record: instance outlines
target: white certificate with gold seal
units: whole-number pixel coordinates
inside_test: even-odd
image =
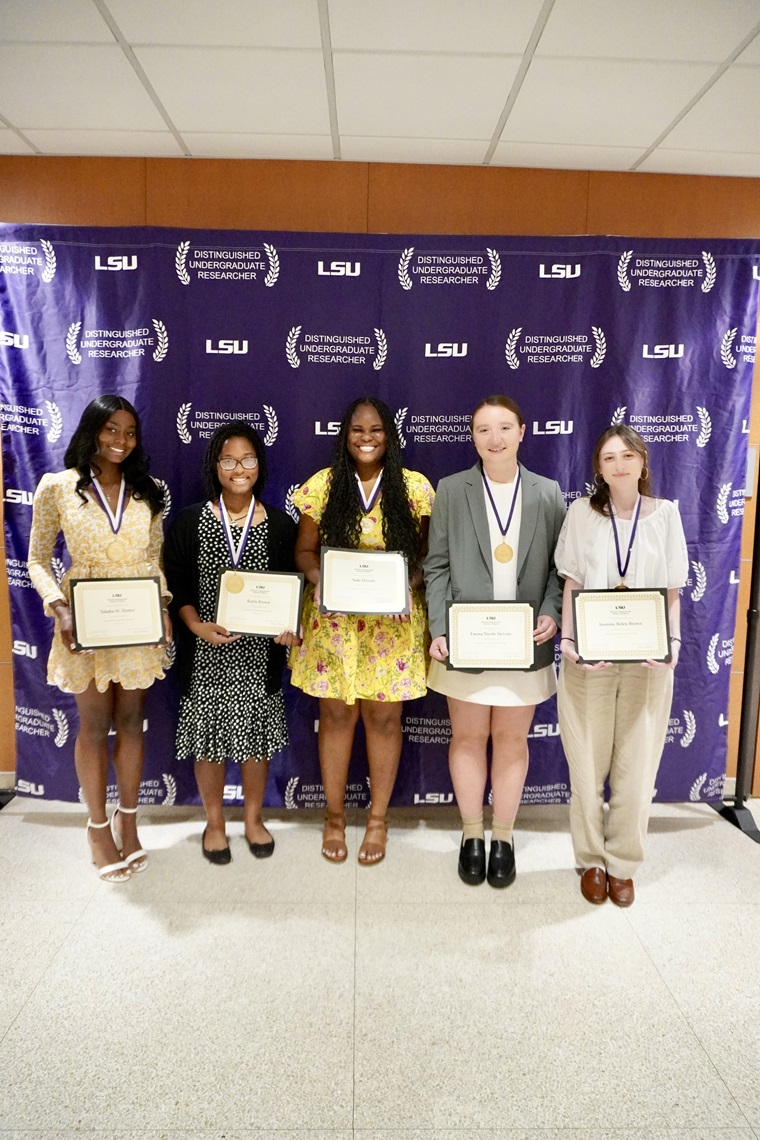
[[[447,608],[447,642],[449,653],[447,668],[466,670],[528,670],[534,666],[534,607],[529,603],[488,601],[484,602],[449,602]]]
[[[158,576],[111,579],[70,579],[69,587],[75,649],[102,649],[165,644],[165,637],[160,580]]]
[[[367,614],[388,615],[409,613],[409,591],[407,561],[400,552],[384,551],[370,551],[325,547],[321,547],[320,608],[321,613]]]
[[[671,658],[667,602],[667,590],[663,588],[644,589],[579,590],[573,592],[573,602],[576,650],[582,663],[610,662],[614,663],[639,662],[650,660],[669,662]]]
[[[230,633],[274,637],[284,632],[298,633],[304,584],[304,575],[296,572],[254,571],[229,568],[219,572],[215,621]]]

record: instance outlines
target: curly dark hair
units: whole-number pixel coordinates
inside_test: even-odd
[[[610,513],[610,495],[607,483],[598,484],[597,477],[600,473],[599,464],[601,453],[606,442],[614,437],[619,437],[629,449],[635,452],[643,461],[642,475],[638,482],[639,495],[652,497],[651,475],[648,464],[649,460],[647,447],[641,436],[633,429],[625,424],[610,426],[601,434],[596,443],[592,457],[595,491],[590,497],[590,504],[596,512],[608,517]]]
[[[320,524],[320,539],[323,544],[335,547],[354,548],[359,546],[363,512],[357,489],[355,464],[348,450],[347,441],[351,420],[358,408],[367,405],[375,409],[384,429],[386,440],[382,487],[382,531],[386,549],[402,552],[406,558],[410,571],[417,567],[420,558],[421,536],[420,527],[413,515],[402,470],[401,451],[396,427],[390,410],[384,402],[372,396],[364,396],[353,401],[346,410],[341,423],[332,462],[332,479],[327,502]]]
[[[120,466],[127,487],[135,500],[145,500],[153,516],[164,510],[164,491],[149,474],[150,460],[142,446],[140,417],[131,403],[118,395],[105,394],[95,398],[84,410],[64,455],[64,464],[67,469],[74,468],[80,473],[75,489],[85,505],[91,501],[83,492],[92,485],[93,473],[97,476],[102,472],[97,462],[98,444],[98,435],[114,413],[124,411],[134,418],[136,437],[136,446]]]
[[[235,420],[217,428],[209,440],[204,457],[202,474],[207,492],[212,500],[218,500],[222,491],[217,472],[217,462],[224,446],[231,438],[243,438],[250,443],[258,459],[257,478],[253,486],[253,495],[259,499],[266,482],[268,473],[265,449],[259,432],[246,420]]]

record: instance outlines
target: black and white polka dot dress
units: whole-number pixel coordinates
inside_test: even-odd
[[[206,759],[218,762],[268,759],[287,745],[288,737],[282,690],[268,695],[266,689],[268,638],[246,636],[231,644],[216,646],[196,637],[193,673],[189,692],[181,698],[176,744],[178,758]],[[199,517],[199,615],[202,621],[214,621],[219,570],[229,567],[230,559],[221,522],[207,503]],[[259,525],[251,527],[240,564],[241,569],[265,571],[268,567],[267,540],[269,520],[264,519]],[[233,524],[233,542],[239,542],[242,527]]]

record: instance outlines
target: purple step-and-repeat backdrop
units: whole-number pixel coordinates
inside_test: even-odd
[[[168,515],[202,496],[199,466],[213,428],[230,418],[246,417],[262,432],[271,470],[266,499],[297,516],[288,496],[313,471],[328,464],[343,408],[357,395],[377,394],[392,407],[407,466],[436,480],[475,461],[466,423],[478,399],[497,390],[518,399],[528,425],[520,457],[528,468],[557,479],[568,501],[586,493],[594,440],[609,423],[629,423],[649,443],[655,491],[679,502],[689,547],[690,579],[682,593],[684,642],[657,792],[658,800],[715,800],[721,796],[725,768],[728,691],[736,606],[760,267],[760,241],[363,235],[7,225],[0,227],[0,417],[2,422],[7,565],[12,609],[19,792],[74,802],[79,796],[72,755],[77,722],[75,700],[46,684],[45,665],[52,631],[26,570],[33,490],[44,471],[62,469],[65,447],[85,405],[102,391],[124,394],[140,411],[153,474],[166,482]],[[394,804],[452,803],[447,764],[448,723],[444,698],[432,693],[404,709],[404,747]],[[178,693],[175,670],[146,696],[146,771],[140,799],[148,804],[197,802],[190,763],[175,763],[173,742]],[[266,803],[291,808],[323,804],[316,744],[317,702],[286,686],[292,744],[272,762]],[[568,781],[553,700],[538,707],[531,735],[531,761],[524,803],[566,802]],[[360,728],[347,793],[352,805],[369,802]],[[229,765],[225,800],[241,800],[239,771]],[[52,561],[59,577],[68,563],[63,544]]]

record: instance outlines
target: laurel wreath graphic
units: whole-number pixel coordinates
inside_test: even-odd
[[[55,555],[51,560],[51,568],[59,586],[65,573],[65,569],[63,561]]]
[[[66,337],[66,351],[69,358],[75,365],[81,364],[82,358],[78,350],[78,337],[83,323],[80,321],[70,324]]]
[[[519,366],[519,361],[515,353],[515,349],[522,331],[522,327],[518,327],[513,329],[510,333],[505,345],[505,356],[509,367],[516,370]]]
[[[738,330],[738,327],[727,330],[722,339],[720,353],[722,361],[727,369],[733,369],[737,364],[736,358],[732,355],[733,340]]]
[[[290,778],[287,783],[284,794],[284,801],[286,809],[293,810],[297,807],[295,800],[295,792],[299,782],[299,777],[295,776]]]
[[[175,269],[180,282],[184,285],[188,285],[191,279],[186,267],[186,260],[188,255],[190,244],[189,240],[179,243],[175,256]]]
[[[696,445],[701,448],[705,447],[711,437],[712,427],[711,418],[706,408],[701,406],[697,406],[697,411],[701,426],[701,430],[697,439]]]
[[[683,714],[686,730],[682,736],[680,741],[682,749],[689,747],[695,738],[696,732],[696,720],[692,711],[688,710],[683,710]]]
[[[493,804],[493,790],[489,791],[488,799],[488,803],[491,807]]]
[[[487,289],[492,290],[496,288],[500,282],[502,269],[499,254],[493,249],[487,247],[486,250],[492,269],[491,273],[486,283]]]
[[[154,482],[163,490],[164,498],[164,506],[162,512],[162,518],[166,518],[171,510],[172,500],[169,487],[166,481],[160,478],[154,478]]]
[[[387,354],[387,340],[386,335],[382,329],[375,328],[374,331],[377,342],[377,353],[373,365],[374,370],[380,370],[383,366],[386,360]]]
[[[702,283],[701,288],[702,292],[707,293],[713,288],[716,280],[716,266],[713,256],[708,252],[702,251],[702,257],[705,265],[706,273],[705,279]]]
[[[689,794],[689,800],[692,802],[696,802],[700,800],[700,793],[707,778],[707,773],[705,772],[695,780],[691,787]]]
[[[694,588],[691,593],[691,600],[695,602],[702,600],[706,590],[707,580],[706,571],[702,562],[692,560],[691,565],[695,575],[696,583]]]
[[[592,368],[598,368],[605,359],[607,349],[606,338],[601,328],[592,325],[592,331],[596,345],[596,350],[591,359],[590,364]]]
[[[611,421],[611,426],[616,426],[624,422],[625,414],[627,410],[627,406],[618,406],[613,414]]]
[[[176,420],[176,425],[180,441],[186,444],[191,444],[191,435],[187,427],[187,423],[192,404],[190,402],[180,405]]]
[[[264,282],[265,286],[270,287],[274,286],[278,278],[280,270],[280,263],[278,254],[274,246],[265,242],[263,246],[269,261],[269,269],[265,277]]]
[[[398,409],[394,417],[394,422],[398,436],[401,448],[405,447],[407,442],[403,435],[403,425],[408,411],[408,407],[403,407],[405,408]]]
[[[400,284],[406,290],[411,290],[413,283],[408,273],[408,267],[414,252],[414,247],[409,247],[404,249],[400,258],[397,271]]]
[[[630,291],[631,287],[631,283],[628,279],[627,274],[627,269],[634,250],[629,250],[622,254],[618,262],[617,273],[618,283],[623,291]]]
[[[157,335],[157,345],[153,353],[153,359],[158,362],[163,360],[167,355],[169,343],[168,333],[163,322],[153,317],[152,322]]]
[[[69,732],[68,722],[65,713],[61,710],[53,707],[52,711],[57,727],[57,732],[54,738],[54,744],[59,748],[63,747],[68,738]]]
[[[297,342],[302,326],[293,326],[290,330],[286,339],[286,356],[289,363],[293,368],[298,368],[301,362],[296,350]]]
[[[268,425],[268,430],[263,441],[265,446],[271,446],[277,438],[278,432],[278,420],[273,406],[263,405],[263,409],[265,413]]]
[[[177,785],[176,780],[173,776],[163,773],[162,778],[166,789],[166,793],[163,802],[163,806],[172,806],[176,803],[177,789]]]
[[[706,657],[707,666],[711,673],[716,674],[720,671],[720,667],[715,656],[715,652],[720,633],[715,633],[710,640]]]
[[[727,502],[732,489],[732,483],[729,482],[722,485],[717,500],[716,509],[719,520],[725,525],[729,520],[729,516],[727,508]]]
[[[45,267],[42,271],[41,276],[42,281],[47,283],[51,281],[55,275],[57,267],[57,260],[52,243],[42,238],[40,244],[45,257]]]
[[[50,419],[50,428],[47,434],[47,440],[51,443],[57,442],[61,435],[63,424],[62,416],[56,403],[48,400],[44,400],[46,405]]]
[[[176,642],[173,638],[166,647],[166,659],[167,663],[165,667],[166,669],[170,669],[174,664],[176,660],[177,650]]]
[[[586,494],[590,497],[596,492],[597,488],[593,483],[586,482],[585,485]]]
[[[300,513],[293,503],[292,498],[293,493],[298,490],[301,484],[297,483],[291,485],[288,489],[285,501],[285,510],[294,522],[298,523],[300,518]]]

